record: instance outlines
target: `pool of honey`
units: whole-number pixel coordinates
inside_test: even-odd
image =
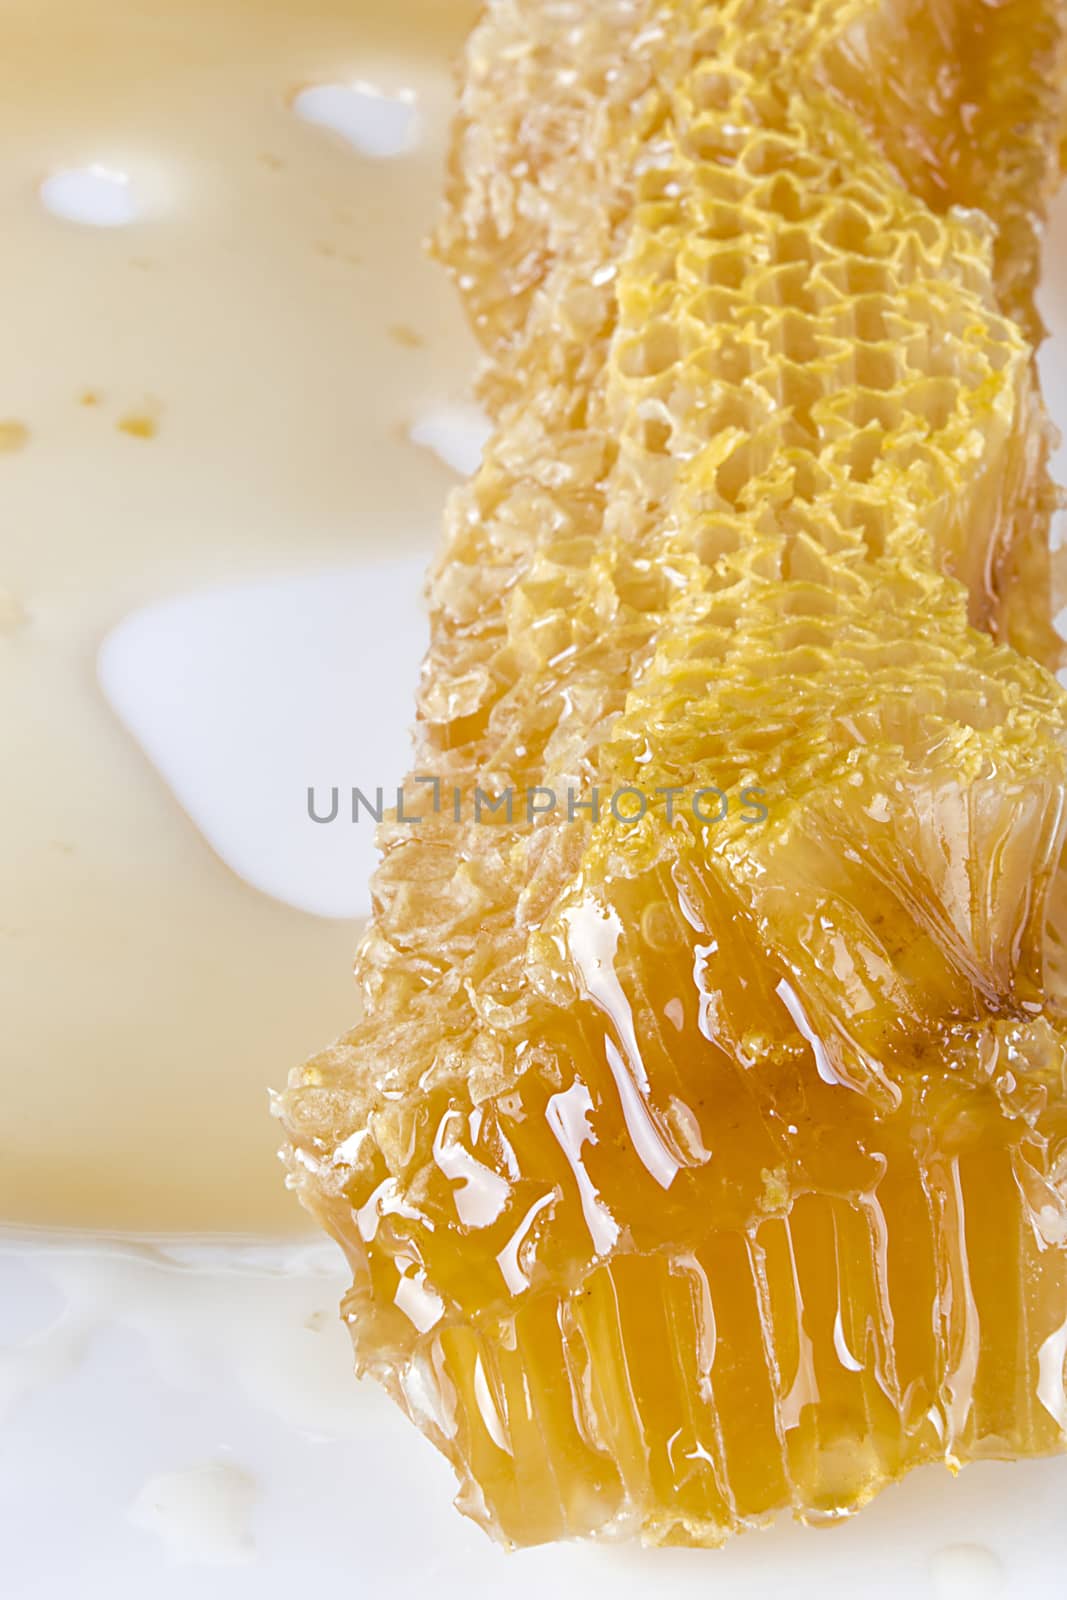
[[[247,886],[216,857],[109,709],[96,682],[95,654],[111,627],[142,605],[204,587],[431,548],[450,475],[407,437],[417,416],[462,394],[473,358],[451,289],[419,247],[435,216],[452,87],[450,65],[477,7],[464,0],[152,0],[5,0],[0,68],[0,194],[6,229],[0,264],[0,703],[5,775],[0,800],[0,1222],[153,1233],[201,1231],[282,1233],[304,1226],[278,1170],[266,1088],[354,1015],[349,971],[355,926],[294,911]],[[410,153],[377,160],[293,115],[292,97],[306,85],[358,81],[415,94],[420,134]],[[81,227],[45,211],[39,185],[55,170],[96,164],[127,172],[146,213],[128,228]]]

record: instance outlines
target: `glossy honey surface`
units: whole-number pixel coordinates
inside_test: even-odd
[[[281,1188],[266,1092],[321,1035],[351,1022],[354,921],[312,916],[259,892],[219,858],[106,701],[96,667],[102,644],[133,614],[210,590],[285,581],[428,550],[451,476],[408,436],[413,423],[465,392],[473,349],[450,291],[421,248],[436,215],[457,55],[476,10],[471,0],[157,0],[12,0],[4,5],[0,95],[0,191],[6,219],[0,291],[10,308],[0,379],[0,712],[5,735],[0,820],[0,1223],[129,1232],[286,1232],[307,1225]],[[359,83],[411,98],[418,126],[410,150],[381,159],[297,115],[295,100],[309,86]],[[127,226],[87,226],[48,210],[42,191],[59,174],[98,166],[125,176],[134,212]],[[310,774],[295,757],[285,778],[299,820]],[[242,782],[219,764],[214,790]]]

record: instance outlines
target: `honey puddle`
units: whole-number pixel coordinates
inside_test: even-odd
[[[295,911],[251,887],[221,862],[104,700],[94,665],[102,642],[130,612],[199,589],[425,553],[435,540],[449,473],[408,431],[463,398],[474,355],[451,289],[419,248],[437,210],[453,57],[478,7],[455,0],[160,0],[145,9],[121,0],[10,0],[0,72],[0,186],[6,217],[0,280],[5,330],[0,373],[0,483],[5,533],[0,561],[0,712],[6,743],[0,834],[0,1011],[5,1019],[0,1124],[0,1221],[135,1233],[298,1231],[301,1213],[283,1189],[264,1092],[324,1038],[352,1024],[354,924]],[[382,157],[292,111],[301,90],[356,82],[373,86],[412,121],[411,147]],[[135,219],[122,226],[86,226],[48,214],[40,185],[80,168]],[[374,690],[353,687],[353,739]]]

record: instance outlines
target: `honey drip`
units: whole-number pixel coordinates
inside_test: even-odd
[[[810,1522],[844,1516],[916,1464],[1054,1452],[1067,1430],[1067,1024],[1062,949],[1067,719],[1051,612],[1049,438],[1033,363],[1036,233],[1059,168],[1067,24],[1061,4],[792,0],[498,0],[471,37],[439,245],[488,356],[481,390],[496,425],[481,472],[451,502],[446,545],[432,575],[433,641],[423,675],[415,764],[403,819],[385,825],[373,920],[358,957],[365,1020],[295,1075],[282,1103],[293,1187],[347,1250],[355,1278],[345,1306],[360,1368],[377,1376],[455,1465],[462,1509],[513,1545],[604,1531],[710,1546],[787,1508]],[[536,786],[581,798],[630,790],[632,811],[473,814],[434,798],[523,795]],[[721,795],[719,821],[694,811],[692,793]]]

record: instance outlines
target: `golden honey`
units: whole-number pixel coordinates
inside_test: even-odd
[[[373,918],[357,961],[365,1019],[297,1074],[282,1101],[292,1185],[347,1249],[355,1279],[345,1306],[360,1368],[378,1377],[455,1465],[462,1509],[514,1545],[603,1531],[709,1546],[786,1508],[811,1521],[844,1516],[914,1464],[1055,1451],[1067,1430],[1067,1065],[1062,946],[1067,730],[1049,551],[1048,431],[1034,371],[1036,237],[1059,163],[1067,22],[1061,5],[677,0],[491,4],[469,43],[438,252],[453,271],[487,355],[481,390],[496,425],[481,471],[453,500],[432,586],[433,642],[423,671],[415,759],[403,814],[384,827]]]

